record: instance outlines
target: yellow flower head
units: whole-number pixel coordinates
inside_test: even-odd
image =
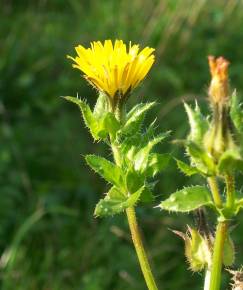
[[[129,92],[139,85],[140,82],[144,79],[154,62],[153,48],[146,47],[139,52],[139,45],[133,45],[129,44],[128,48],[122,40],[116,40],[114,45],[111,40],[105,40],[104,45],[100,41],[92,42],[90,48],[86,48],[80,45],[75,48],[78,56],[74,58],[69,56],[75,63],[73,67],[77,68],[83,72],[86,79],[95,87],[100,91],[104,92],[111,100],[116,97],[121,98],[129,94]]]
[[[211,75],[212,78],[209,90],[209,94],[213,103],[216,104],[223,104],[227,102],[228,100],[228,71],[229,61],[228,61],[222,57],[215,58],[214,56],[209,56],[208,58]]]

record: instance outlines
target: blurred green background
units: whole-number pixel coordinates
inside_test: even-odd
[[[0,0],[0,235],[0,289],[7,290],[145,290],[144,283],[130,239],[128,227],[124,215],[106,219],[94,219],[93,212],[95,204],[106,190],[105,182],[88,169],[81,155],[86,153],[109,154],[103,144],[94,144],[83,124],[77,107],[64,101],[60,96],[78,94],[94,104],[96,92],[80,77],[79,71],[71,69],[70,61],[66,59],[66,54],[75,55],[74,48],[77,44],[89,45],[91,40],[120,39],[156,48],[156,63],[144,83],[129,101],[130,107],[138,101],[156,100],[159,104],[148,118],[148,122],[156,115],[158,119],[158,130],[173,130],[172,138],[185,138],[188,127],[181,100],[192,102],[196,97],[206,112],[206,92],[209,79],[207,55],[223,55],[231,61],[230,72],[232,88],[237,87],[240,94],[243,89],[242,75],[243,53],[242,47],[243,31],[243,1],[229,0],[119,0],[50,0],[20,1]],[[184,256],[183,242],[168,229],[185,230],[185,223],[194,224],[191,216],[171,215],[152,208],[162,199],[185,184],[204,181],[187,179],[173,165],[160,176],[156,189],[157,199],[153,206],[138,208],[138,218],[141,223],[147,247],[159,285],[159,290],[184,289],[201,290],[203,276],[189,272]],[[242,256],[243,225],[239,224],[234,231],[237,253],[236,266]],[[182,148],[177,148],[168,142],[157,149],[166,152],[172,151],[175,156],[185,159]]]

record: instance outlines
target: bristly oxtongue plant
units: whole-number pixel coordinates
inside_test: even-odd
[[[80,109],[85,123],[95,141],[103,141],[109,146],[113,154],[113,161],[105,158],[91,154],[86,156],[86,161],[90,167],[110,184],[110,189],[95,207],[95,215],[100,217],[118,214],[125,211],[138,258],[148,289],[153,290],[158,289],[155,282],[139,231],[136,219],[135,208],[138,203],[144,203],[153,201],[154,176],[166,167],[170,158],[169,154],[161,154],[152,152],[155,146],[167,137],[168,133],[156,135],[154,122],[144,129],[143,123],[146,112],[153,107],[156,103],[139,103],[128,112],[125,104],[133,91],[147,75],[154,61],[154,49],[147,47],[140,51],[138,45],[131,45],[127,46],[120,40],[113,42],[107,39],[104,43],[98,42],[91,43],[91,47],[87,49],[80,45],[76,49],[78,56],[74,58],[70,57],[76,64],[72,65],[82,71],[86,80],[98,90],[98,96],[97,103],[92,111],[87,102],[82,99],[71,97],[64,98],[78,105]]]
[[[208,59],[212,79],[209,88],[209,100],[211,111],[211,115],[208,119],[203,116],[197,103],[193,109],[187,104],[185,104],[185,109],[187,113],[191,129],[189,136],[184,142],[186,152],[190,159],[190,165],[178,160],[177,161],[178,168],[188,176],[198,174],[205,178],[208,184],[203,186],[199,185],[184,188],[174,193],[167,199],[161,202],[160,207],[171,212],[179,212],[183,213],[198,210],[203,207],[214,212],[217,225],[214,233],[206,229],[194,228],[188,227],[188,231],[186,234],[175,232],[185,240],[185,253],[191,269],[196,272],[205,271],[205,275],[204,290],[219,290],[221,283],[221,272],[223,267],[231,267],[234,261],[234,246],[230,234],[229,228],[232,221],[243,207],[243,199],[239,190],[235,189],[235,175],[243,172],[243,113],[236,92],[231,92],[229,88],[228,75],[228,68],[229,62],[222,57],[215,58],[211,55]],[[242,276],[242,271],[232,271],[234,284],[232,289],[243,290],[243,279],[239,281]]]

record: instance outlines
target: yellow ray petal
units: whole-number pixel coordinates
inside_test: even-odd
[[[139,51],[139,45],[136,44],[132,45],[130,41],[128,46],[121,40],[116,40],[113,44],[111,40],[105,40],[104,43],[97,41],[91,42],[90,47],[86,48],[80,44],[76,48],[77,55],[75,58],[68,56],[74,63],[73,67],[77,68],[84,73],[86,79],[95,87],[99,90],[107,93],[112,99],[118,90],[124,96],[128,90],[136,87],[145,77],[149,71],[154,61],[154,48],[145,47],[143,50]]]

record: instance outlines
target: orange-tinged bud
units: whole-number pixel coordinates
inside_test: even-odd
[[[229,90],[228,71],[229,61],[222,57],[215,58],[213,55],[208,57],[210,72],[212,77],[209,89],[209,93],[210,101],[212,107],[213,113],[213,117],[208,131],[204,137],[204,146],[208,153],[213,157],[215,162],[218,163],[222,155],[228,150],[237,150],[236,142],[235,137],[235,131],[233,123],[231,119],[230,113]]]
[[[229,61],[222,57],[215,58],[214,56],[208,56],[208,60],[211,74],[212,77],[209,89],[209,94],[212,104],[222,104],[227,103],[228,99],[229,92],[228,85],[228,71]]]

